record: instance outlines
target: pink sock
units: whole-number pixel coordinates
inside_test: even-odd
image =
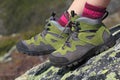
[[[62,26],[65,27],[66,23],[67,24],[69,20],[69,13],[68,12],[64,12],[62,16],[58,19],[58,23]]]
[[[82,16],[90,18],[95,19],[103,17],[104,14],[106,10],[106,8],[105,8],[94,6],[90,4],[86,3],[85,6],[85,8],[84,8]]]

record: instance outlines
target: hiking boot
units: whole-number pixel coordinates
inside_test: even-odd
[[[102,22],[102,20],[100,19],[92,19],[84,17],[83,17],[76,19],[76,25],[77,23],[75,30],[66,41],[64,45],[57,50],[52,53],[49,57],[50,61],[54,66],[59,67],[66,66],[70,66],[78,64],[78,62],[80,62],[86,59],[86,60],[95,55],[97,54],[95,53],[101,52],[105,49],[109,47],[112,47],[114,45],[114,41],[111,39],[111,35],[109,31]],[[101,49],[102,46],[104,46],[104,49]]]
[[[54,16],[56,15],[54,13],[47,22],[46,27],[45,25],[45,30],[34,37],[30,38],[32,39],[27,40],[23,40],[17,43],[17,47],[18,51],[26,54],[34,56],[45,55],[50,53],[54,51],[60,47],[60,45],[64,43],[66,39],[67,36],[68,38],[68,34],[70,30],[69,31],[69,27],[67,27],[65,28],[60,25],[56,20]]]

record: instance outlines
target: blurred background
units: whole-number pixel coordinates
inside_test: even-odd
[[[19,40],[24,39],[28,39],[32,36],[33,36],[42,31],[44,27],[45,21],[50,15],[53,11],[57,12],[58,18],[60,15],[60,14],[64,12],[69,6],[72,2],[72,0],[59,0],[61,1],[55,0],[15,0],[0,0],[0,80],[13,80],[17,77],[19,76],[32,67],[38,64],[39,64],[47,59],[47,56],[41,57],[33,57],[18,53],[16,49],[15,45]],[[108,17],[104,20],[104,23],[109,27],[116,26],[114,25],[120,24],[120,0],[112,0],[108,8],[108,10],[110,13]]]

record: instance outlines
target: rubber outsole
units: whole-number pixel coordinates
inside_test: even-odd
[[[116,42],[115,43],[115,38],[112,37],[109,41],[101,45],[94,48],[89,51],[83,56],[81,58],[74,61],[69,62],[65,63],[57,63],[51,62],[52,65],[56,67],[72,67],[77,65],[83,61],[83,60],[87,60],[86,61],[90,59],[92,57],[99,54],[104,51],[105,51],[114,46]]]

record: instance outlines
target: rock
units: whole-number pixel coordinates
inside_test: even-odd
[[[119,11],[120,5],[119,7],[120,3],[120,0],[111,0],[111,1],[108,7],[108,11],[110,12],[110,14],[116,13],[114,12]]]
[[[77,66],[75,67],[79,67],[74,69],[73,70],[69,68],[57,68],[52,66],[49,62],[50,61],[47,61],[44,63],[32,68],[32,69],[28,71],[23,75],[20,77],[14,80],[119,80],[120,78],[120,53],[119,55],[120,51],[120,46],[119,47],[120,43],[119,41],[119,44],[118,43],[117,45],[102,53],[97,56],[96,56],[92,58],[83,65],[81,66]],[[117,51],[116,48],[116,46],[117,47]]]
[[[3,63],[8,62],[12,60],[11,54],[16,50],[16,46],[14,46],[7,52],[9,53],[7,53],[3,56],[0,57],[0,62]]]
[[[52,65],[49,61],[48,59],[46,62],[45,62],[35,67],[34,67],[26,72],[26,73],[19,77],[14,80],[119,80],[120,78],[120,40],[119,38],[116,43],[116,45],[109,49],[105,51],[100,54],[93,57],[87,61],[81,63],[77,65],[70,68],[65,67],[61,68],[59,68],[52,66]],[[119,25],[118,28],[120,28]],[[119,31],[118,34],[120,33]],[[119,37],[120,38],[120,34]]]

